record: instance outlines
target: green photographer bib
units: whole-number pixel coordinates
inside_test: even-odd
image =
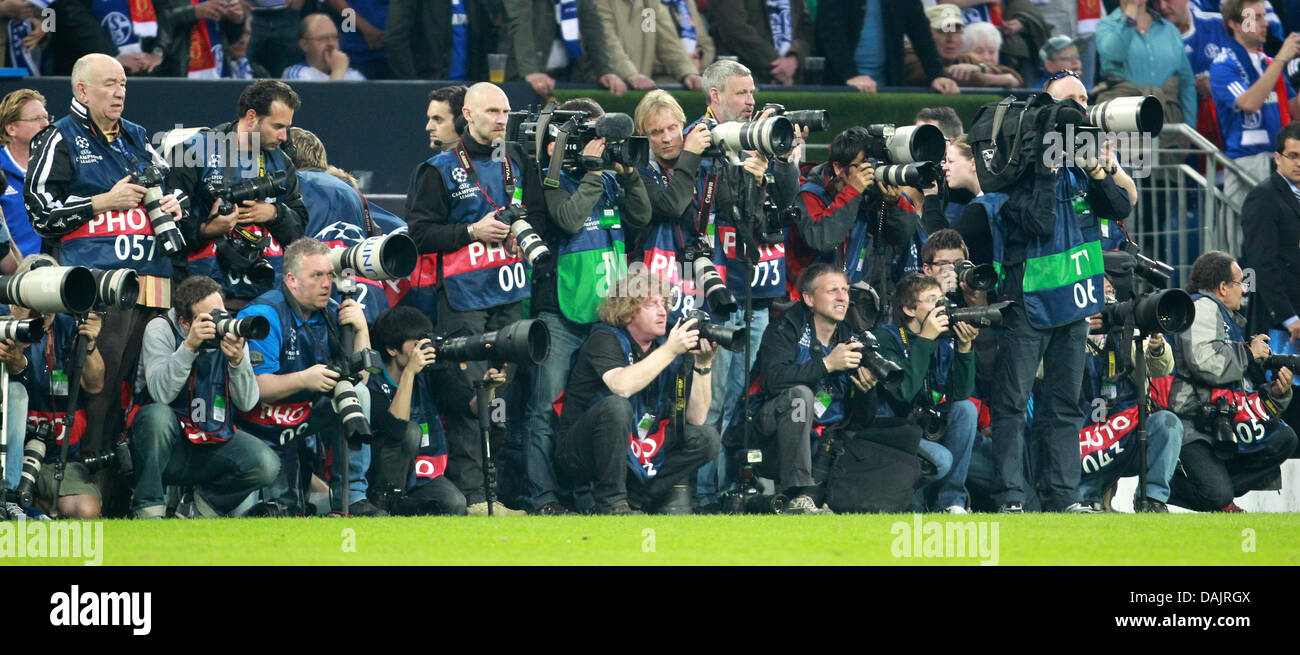
[[[604,178],[606,192],[578,233],[559,240],[557,244],[557,293],[560,310],[568,320],[581,324],[589,324],[598,320],[597,307],[610,285],[627,271],[625,245],[617,201],[619,190],[613,176],[606,174]],[[561,176],[561,183],[568,185],[569,176]]]

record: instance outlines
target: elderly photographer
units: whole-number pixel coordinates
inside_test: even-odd
[[[669,494],[700,466],[718,455],[719,433],[705,422],[711,399],[710,373],[715,346],[701,337],[693,319],[676,322],[669,331],[665,302],[672,289],[665,282],[643,271],[622,276],[611,288],[600,308],[601,320],[579,350],[565,389],[555,450],[555,471],[575,483],[592,482],[596,513],[621,515],[642,513],[631,505],[654,511],[667,500],[679,500]],[[689,392],[681,414],[674,413],[674,379],[683,375]]]
[[[314,439],[324,439],[325,448],[336,447],[338,431],[343,428],[331,403],[332,393],[341,381],[340,367],[346,372],[350,355],[370,349],[369,331],[361,306],[350,298],[338,304],[330,300],[334,289],[334,270],[326,245],[307,237],[295,241],[285,250],[284,277],[280,286],[257,297],[239,313],[239,317],[263,316],[271,323],[268,337],[249,342],[257,379],[260,401],[252,410],[237,413],[237,426],[267,443],[280,456],[280,473],[271,485],[262,509],[271,513],[307,513],[307,501],[299,494],[300,458],[311,455]],[[368,501],[366,473],[370,466],[370,444],[349,439],[347,477],[351,514],[355,516],[381,516],[387,514]],[[360,383],[352,385],[364,417],[370,421],[370,395],[365,385],[367,374],[360,373]],[[347,324],[355,330],[352,353],[342,353],[341,328]]]
[[[1277,419],[1292,400],[1293,371],[1288,367],[1278,368],[1271,384],[1264,384],[1261,365],[1270,354],[1268,335],[1256,335],[1247,342],[1242,327],[1243,272],[1232,256],[1219,250],[1202,254],[1194,263],[1187,288],[1194,296],[1195,316],[1191,327],[1173,338],[1175,374],[1168,405],[1183,421],[1183,442],[1179,465],[1171,481],[1170,503],[1198,511],[1237,510],[1232,499],[1254,489],[1277,489],[1280,482],[1278,466],[1296,450],[1297,437],[1293,429]]]
[[[212,517],[228,515],[251,493],[272,483],[281,465],[271,448],[251,434],[235,428],[235,411],[251,411],[258,403],[258,387],[245,340],[228,331],[219,337],[214,315],[225,310],[221,286],[207,277],[195,276],[184,280],[173,292],[174,307],[166,315],[153,319],[146,327],[143,349],[144,375],[136,380],[137,394],[145,394],[149,402],[134,415],[130,444],[136,479],[132,508],[136,519],[164,518],[164,485],[194,486],[190,516]]]

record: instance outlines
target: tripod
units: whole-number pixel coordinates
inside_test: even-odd
[[[1117,352],[1123,376],[1132,370],[1137,386],[1137,419],[1136,426],[1138,473],[1138,487],[1135,505],[1135,511],[1148,502],[1146,489],[1148,436],[1147,423],[1149,411],[1149,382],[1145,354],[1145,341],[1151,336],[1144,330],[1139,330],[1134,313],[1129,312],[1121,328],[1122,332]],[[1132,298],[1138,298],[1141,290],[1141,278],[1137,275],[1132,275]],[[1134,356],[1135,341],[1135,333],[1138,333],[1138,343],[1143,344]]]
[[[490,431],[491,427],[490,404],[491,388],[488,381],[484,379],[476,379],[473,384],[475,390],[476,398],[480,444],[483,455],[483,470],[485,499],[489,516],[493,516],[493,504],[495,500],[494,488],[496,481],[496,469],[490,448]]]

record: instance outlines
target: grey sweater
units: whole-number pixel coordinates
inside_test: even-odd
[[[175,309],[171,309],[165,317],[157,317],[150,321],[145,329],[141,357],[144,367],[144,375],[137,378],[136,389],[141,391],[141,383],[146,384],[150,396],[154,402],[169,404],[176,399],[188,380],[198,354],[191,351],[183,345],[185,334],[179,331],[179,321]],[[240,411],[250,411],[258,404],[259,390],[250,360],[248,348],[246,343],[244,355],[239,366],[228,370],[231,402]]]

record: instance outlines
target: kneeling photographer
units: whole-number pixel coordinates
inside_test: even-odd
[[[818,485],[826,481],[814,479],[811,444],[814,432],[820,440],[825,431],[863,413],[850,406],[851,384],[865,394],[853,395],[852,403],[862,403],[872,396],[866,394],[878,380],[868,368],[863,356],[870,356],[844,320],[849,304],[849,284],[845,273],[828,264],[816,263],[805,269],[798,282],[802,302],[788,309],[765,330],[755,365],[759,393],[750,396],[751,406],[758,404],[748,448],[763,450],[763,463],[758,472],[774,479],[779,493],[790,499],[784,513],[820,513]],[[727,433],[729,452],[745,455],[743,426],[735,420]]]
[[[22,305],[23,299],[15,298],[10,306],[15,322],[5,327],[6,338],[0,345],[0,358],[8,367],[13,380],[21,382],[27,391],[27,439],[24,446],[22,478],[18,486],[18,504],[27,509],[38,499],[40,509],[50,512],[53,499],[58,495],[57,516],[65,518],[94,519],[100,517],[102,493],[92,478],[96,472],[85,463],[81,443],[86,431],[89,395],[99,393],[105,385],[105,365],[97,342],[103,322],[98,314],[88,312],[81,321],[65,313],[38,310]],[[39,270],[66,270],[47,255],[33,254],[23,258],[15,274],[20,275]],[[62,484],[56,480],[65,438],[70,434]],[[80,390],[70,417],[70,380],[80,377]],[[73,351],[79,336],[84,339],[86,350],[84,357],[75,357]],[[11,434],[9,448],[19,448],[20,436]],[[44,285],[20,284],[20,294]],[[71,369],[78,358],[82,360],[79,376]]]
[[[147,403],[134,415],[130,445],[137,482],[131,506],[136,518],[149,519],[165,517],[164,487],[168,485],[194,486],[192,500],[177,510],[181,516],[204,517],[227,516],[251,493],[272,483],[281,465],[271,448],[249,433],[235,428],[235,411],[251,411],[258,403],[258,387],[244,337],[267,336],[265,319],[235,321],[225,309],[221,286],[208,277],[189,277],[172,291],[173,309],[147,324],[142,348],[144,372],[136,382],[137,393],[147,392]]]
[[[599,104],[581,97],[561,104],[551,118],[566,135],[567,150],[544,161],[543,177],[558,181],[558,187],[545,190],[548,217],[545,238],[554,254],[535,261],[531,307],[534,316],[547,325],[552,340],[549,358],[533,370],[534,380],[528,401],[525,428],[529,510],[537,514],[550,515],[563,513],[553,469],[554,441],[549,419],[552,404],[562,391],[572,358],[599,319],[597,308],[605,290],[626,271],[626,242],[649,223],[651,210],[646,188],[635,166],[646,166],[649,146],[643,137],[632,137],[634,126],[626,114],[605,114]],[[579,151],[570,139],[576,137],[588,139]],[[557,149],[564,144],[551,142]]]
[[[250,411],[237,413],[237,426],[269,444],[280,458],[280,471],[258,511],[277,513],[310,513],[306,497],[299,488],[303,460],[311,461],[316,451],[316,439],[323,439],[324,448],[336,447],[340,429],[348,436],[347,471],[348,503],[353,516],[381,516],[387,514],[368,501],[370,396],[365,384],[369,371],[378,367],[378,357],[370,348],[369,332],[361,306],[351,298],[336,305],[332,300],[335,268],[328,246],[306,236],[285,248],[285,274],[280,287],[262,294],[241,311],[238,318],[263,317],[269,322],[269,336],[249,342],[261,402]],[[349,326],[354,333],[351,352],[344,352],[344,327]]]
[[[591,482],[597,514],[640,514],[631,504],[650,510],[689,502],[685,480],[701,465],[717,456],[720,441],[716,430],[705,423],[711,399],[711,365],[715,346],[703,337],[694,317],[668,328],[666,302],[672,290],[667,283],[644,272],[625,274],[611,287],[599,310],[601,319],[577,353],[560,406],[555,455],[555,472],[575,483]]]
[[[1292,365],[1271,358],[1267,335],[1255,335],[1248,343],[1242,330],[1243,272],[1232,256],[1221,251],[1209,251],[1196,259],[1187,288],[1194,300],[1195,316],[1190,328],[1174,337],[1175,375],[1169,399],[1170,407],[1183,421],[1184,434],[1180,464],[1171,481],[1170,503],[1198,511],[1236,510],[1233,499],[1251,490],[1277,489],[1280,482],[1279,465],[1296,450],[1297,434],[1278,418],[1292,400]],[[1263,369],[1277,371],[1271,384],[1264,385]]]
[[[925,438],[920,443],[920,450],[936,469],[931,479],[923,479],[924,486],[918,499],[922,510],[931,508],[958,514],[966,513],[967,497],[965,482],[977,433],[977,409],[969,399],[975,389],[975,360],[971,345],[980,332],[977,328],[960,320],[949,325],[956,307],[946,299],[940,283],[932,277],[915,273],[901,280],[891,301],[892,322],[877,327],[874,333],[880,344],[880,355],[904,369],[901,382],[895,387],[886,387],[877,416],[909,417],[921,427]]]

